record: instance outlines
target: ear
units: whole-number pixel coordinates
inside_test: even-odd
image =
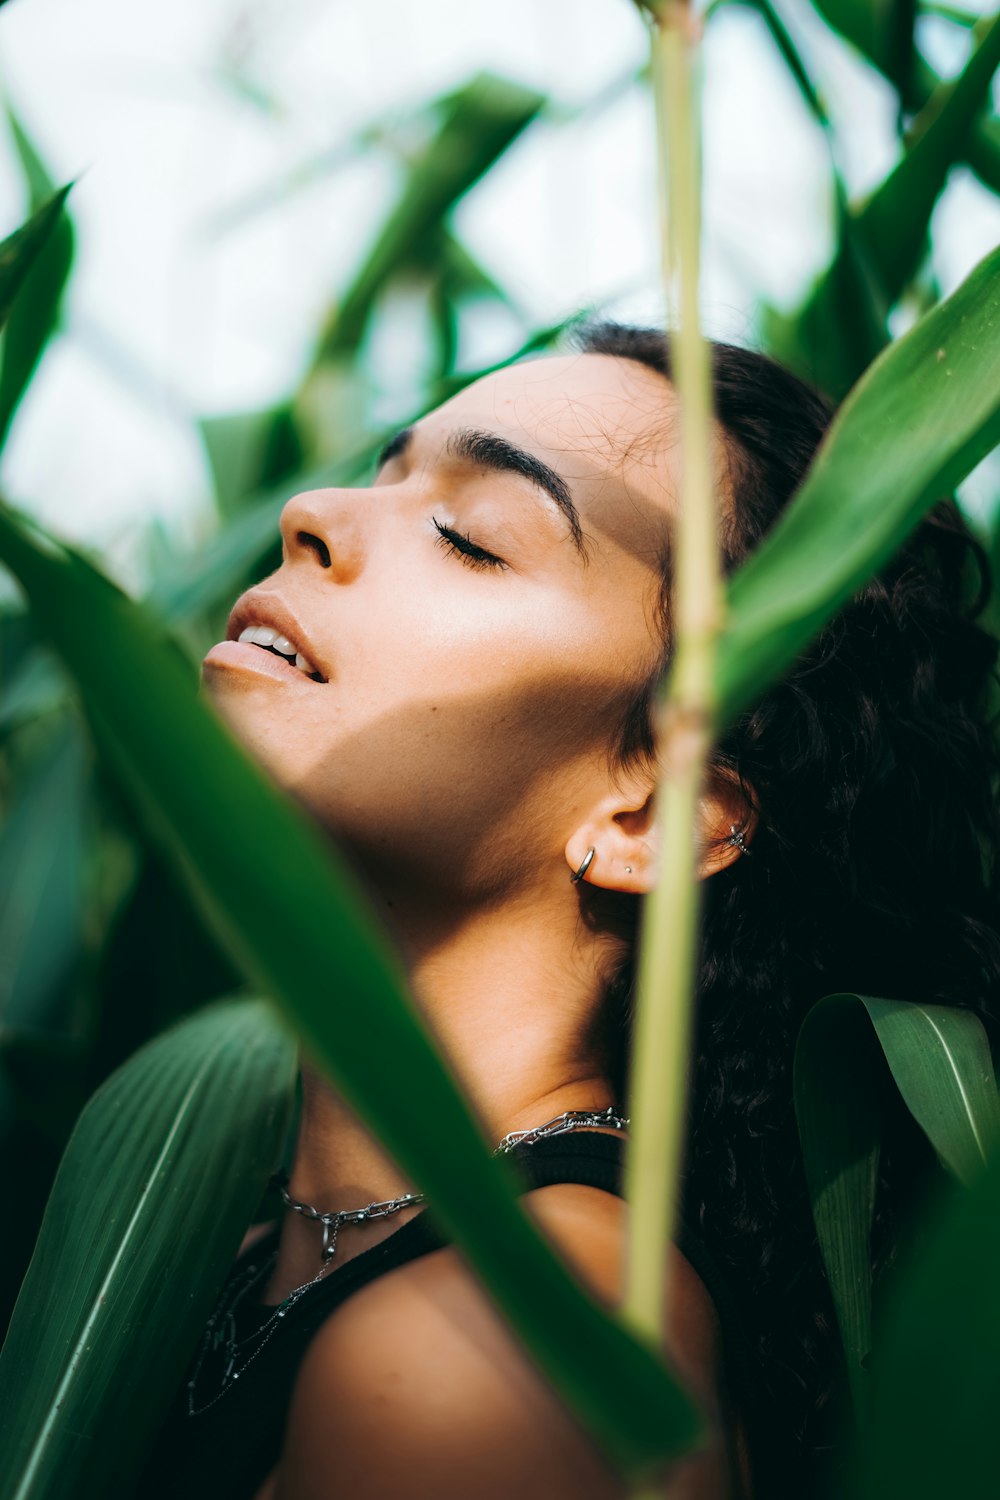
[[[745,794],[734,775],[713,769],[708,773],[704,790],[698,804],[698,828],[699,846],[698,879],[704,879],[727,868],[743,855],[743,851],[732,840],[735,833],[741,831],[748,850],[758,823],[758,816],[749,805]]]
[[[581,880],[606,890],[643,895],[656,886],[659,871],[660,835],[655,812],[654,789],[650,778],[634,772],[592,809],[566,842],[565,857],[572,874],[578,871],[592,848],[594,853]],[[749,845],[758,821],[734,777],[711,771],[697,808],[698,878],[703,879],[728,867],[743,852],[731,840],[734,828],[743,830],[745,844]]]

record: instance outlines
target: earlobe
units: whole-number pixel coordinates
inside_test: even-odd
[[[588,819],[576,829],[566,845],[565,856],[572,884],[586,884],[605,890],[637,895],[643,894],[655,885],[657,858],[657,837],[652,791],[645,786],[633,788],[633,794],[616,788],[595,808]]]

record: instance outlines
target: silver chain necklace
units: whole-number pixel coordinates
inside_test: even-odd
[[[423,1193],[407,1193],[398,1198],[371,1203],[360,1209],[326,1213],[292,1198],[287,1191],[287,1173],[278,1173],[271,1179],[289,1208],[322,1225],[321,1267],[314,1279],[292,1290],[273,1310],[268,1320],[240,1341],[236,1337],[235,1308],[274,1266],[278,1252],[274,1250],[259,1267],[252,1264],[230,1289],[227,1299],[217,1305],[207,1323],[197,1362],[187,1385],[188,1414],[191,1418],[205,1412],[226,1394],[261,1352],[291,1308],[326,1275],[336,1251],[337,1232],[341,1223],[357,1223],[382,1218],[426,1199]],[[529,1145],[540,1139],[575,1130],[613,1127],[624,1132],[630,1123],[610,1105],[603,1111],[568,1111],[539,1126],[505,1135],[492,1154],[506,1153],[519,1145]],[[207,1353],[221,1347],[226,1363],[221,1389],[204,1405],[195,1407],[195,1388]],[[237,1371],[233,1368],[244,1345],[257,1344]]]

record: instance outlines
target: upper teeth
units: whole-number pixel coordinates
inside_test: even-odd
[[[299,651],[294,643],[275,629],[262,625],[249,625],[241,632],[238,638],[240,642],[249,642],[273,649],[283,655],[294,659],[294,665],[308,675],[318,674],[318,669]]]

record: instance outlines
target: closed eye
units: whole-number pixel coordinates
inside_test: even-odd
[[[450,553],[459,555],[465,565],[479,570],[504,569],[510,566],[504,560],[480,547],[467,535],[462,534],[451,527],[438,522],[436,518],[432,517],[432,522],[438,533],[437,541]]]

